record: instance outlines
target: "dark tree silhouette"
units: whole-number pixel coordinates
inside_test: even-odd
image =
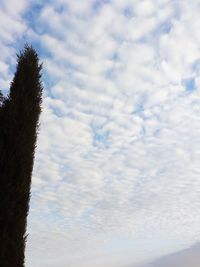
[[[41,110],[42,93],[41,74],[41,65],[36,51],[30,46],[26,45],[23,51],[17,57],[17,68],[12,82],[10,88],[10,93],[6,99],[0,92],[0,266],[5,267],[20,267],[24,266],[25,257],[24,257],[26,238],[27,214],[28,216],[30,194],[31,180],[38,127],[38,121]]]
[[[1,92],[0,90],[0,107],[3,101],[3,96]]]

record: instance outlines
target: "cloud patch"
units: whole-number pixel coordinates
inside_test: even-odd
[[[45,89],[40,131],[33,177],[31,207],[29,219],[29,236],[27,248],[27,266],[55,266],[91,264],[108,265],[126,261],[139,262],[189,245],[200,240],[199,227],[199,190],[200,133],[199,66],[200,50],[199,27],[199,4],[197,0],[191,2],[162,0],[150,1],[127,0],[99,1],[47,1],[45,5],[38,5],[31,2],[30,6],[21,1],[16,13],[9,12],[9,2],[1,4],[8,23],[1,30],[1,60],[0,67],[3,90],[7,85],[12,73],[14,53],[25,38],[32,41],[38,49],[44,65],[44,81]],[[166,248],[160,245],[166,241]],[[58,260],[55,251],[60,254]]]

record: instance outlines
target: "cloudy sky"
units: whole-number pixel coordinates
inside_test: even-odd
[[[200,0],[63,0],[27,1],[0,0],[0,85],[2,90],[6,94],[15,69],[16,54],[25,42],[31,43],[37,50],[43,63],[44,100],[40,131],[33,176],[31,206],[28,223],[29,236],[26,255],[27,267],[91,267],[102,266],[106,267],[139,263],[187,247],[200,240],[200,67]]]

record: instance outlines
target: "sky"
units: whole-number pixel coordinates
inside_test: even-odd
[[[23,48],[24,43],[32,44],[36,49],[43,64],[43,81],[44,87],[43,106],[32,181],[32,193],[28,223],[28,237],[26,253],[26,267],[103,267],[135,265],[184,248],[200,241],[200,55],[200,0],[194,0],[63,0],[25,1],[0,0],[0,88],[6,95],[16,67],[16,53]]]

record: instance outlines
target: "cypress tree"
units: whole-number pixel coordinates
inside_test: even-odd
[[[1,107],[3,100],[3,95],[0,90],[0,107]]]
[[[38,127],[38,121],[41,110],[42,93],[41,74],[41,65],[36,51],[30,46],[26,45],[23,51],[17,55],[17,66],[13,81],[11,82],[9,95],[5,99],[0,92],[0,266],[5,267],[23,267],[25,260],[25,253],[26,234],[27,218],[29,207],[31,180]]]

